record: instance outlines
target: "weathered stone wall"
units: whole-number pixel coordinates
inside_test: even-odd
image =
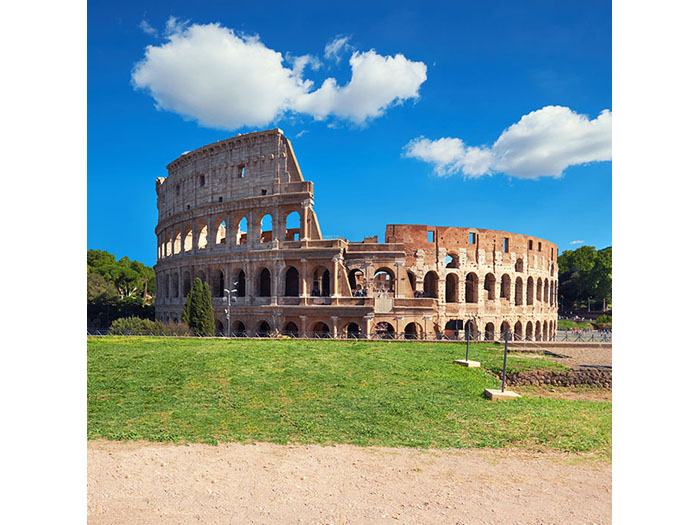
[[[564,372],[537,370],[523,371],[510,373],[506,373],[506,383],[509,385],[536,385],[559,386],[594,386],[604,388],[612,388],[612,370],[604,369],[574,369]]]
[[[231,290],[231,331],[253,334],[260,331],[293,331],[303,336],[320,330],[331,336],[404,333],[416,338],[447,332],[451,335],[464,335],[454,330],[455,320],[470,323],[472,337],[497,339],[507,328],[519,338],[550,340],[556,330],[556,246],[542,239],[492,230],[405,225],[387,225],[386,243],[378,243],[376,237],[358,243],[340,239],[324,240],[313,206],[313,183],[304,180],[290,143],[278,128],[230,138],[186,153],[168,165],[168,177],[156,179],[159,219],[155,231],[158,242],[158,260],[156,264],[156,316],[165,322],[180,321],[186,294],[197,276],[211,287],[218,330],[226,330],[225,308],[227,298],[225,290]],[[445,264],[448,254],[454,258],[453,264]],[[433,242],[428,242],[428,231],[433,232]]]

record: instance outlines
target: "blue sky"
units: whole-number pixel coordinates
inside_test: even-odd
[[[578,247],[572,240],[601,248],[611,245],[612,167],[609,158],[609,137],[611,102],[611,15],[609,2],[356,2],[350,10],[325,3],[230,2],[88,3],[88,248],[102,249],[150,264],[155,263],[156,177],[167,175],[165,166],[183,152],[240,133],[279,126],[291,140],[305,178],[315,183],[315,206],[324,236],[342,236],[352,240],[384,233],[386,223],[409,223],[499,229],[538,236],[557,243],[561,251]],[[217,67],[208,65],[209,44],[201,43],[196,60],[177,51],[196,44],[194,29],[210,35],[228,34],[246,52],[254,48],[286,57],[274,71],[286,74],[294,68],[294,57],[307,57],[307,66],[290,77],[307,87],[278,88],[264,97],[288,98],[271,118],[260,108],[228,107],[221,122],[212,123],[217,98],[185,110],[187,92],[183,80],[197,79],[207,95],[211,86],[244,100],[244,81],[235,78],[223,81]],[[376,74],[387,78],[378,88],[350,66],[351,56],[376,59]],[[176,55],[159,61],[155,54],[145,61],[147,45],[157,50],[177,40]],[[328,103],[316,92],[328,78],[335,78]],[[134,81],[131,76],[139,62],[144,75]],[[324,51],[332,41],[338,43],[336,55]],[[220,65],[239,58],[226,55],[214,63]],[[268,72],[256,66],[248,75],[262,75]],[[358,90],[342,90],[352,79]]]

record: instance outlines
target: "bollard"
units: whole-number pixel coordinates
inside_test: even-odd
[[[501,392],[504,392],[505,390],[506,368],[508,347],[509,332],[510,331],[506,330],[505,335],[504,351],[504,355],[502,375],[502,381]]]

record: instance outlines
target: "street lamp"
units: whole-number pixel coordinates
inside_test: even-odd
[[[227,332],[229,339],[231,336],[230,322],[231,302],[231,298],[232,294],[237,292],[238,281],[235,281],[231,290],[227,289],[224,289],[224,293],[226,294],[227,300],[227,307],[225,310],[225,314],[227,322]]]

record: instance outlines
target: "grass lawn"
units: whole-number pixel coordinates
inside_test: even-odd
[[[609,457],[611,447],[612,403],[555,399],[527,396],[507,402],[492,402],[482,398],[483,389],[500,386],[499,380],[484,369],[468,369],[452,364],[453,359],[464,358],[464,344],[273,340],[241,340],[141,337],[88,338],[88,438],[217,443],[254,441],[450,448],[481,447],[507,447],[592,453],[596,456]],[[503,353],[499,345],[481,344],[471,346],[470,359],[480,360],[484,367],[500,373]],[[560,364],[528,357],[509,357],[508,369],[563,368]]]
[[[594,328],[592,323],[587,321],[577,321],[566,319],[559,319],[557,322],[557,328],[560,330],[579,329]]]

